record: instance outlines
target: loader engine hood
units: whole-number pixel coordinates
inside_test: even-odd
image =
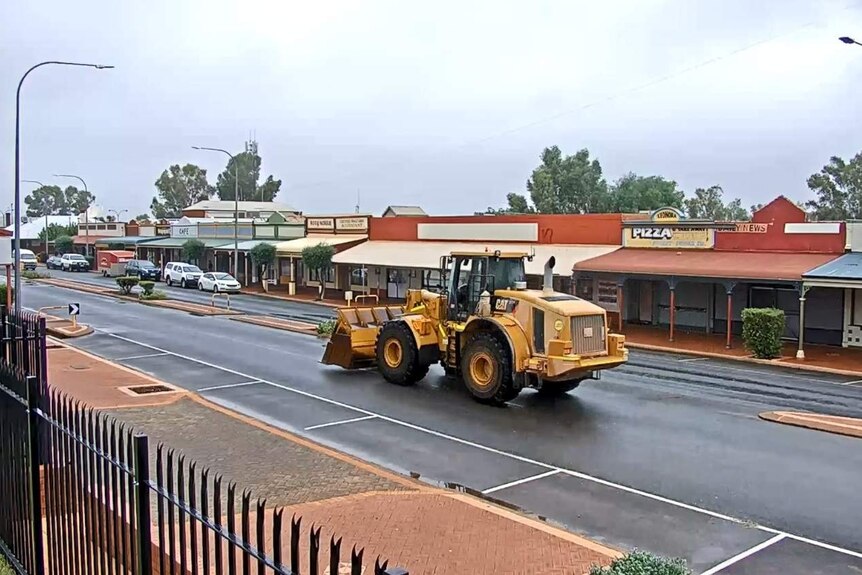
[[[517,302],[522,301],[533,306],[558,315],[567,317],[584,315],[605,314],[604,308],[570,294],[543,289],[544,290],[496,290],[494,294],[498,303],[494,306],[496,311],[504,311],[499,303],[501,299]]]

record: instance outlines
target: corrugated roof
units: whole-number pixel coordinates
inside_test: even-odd
[[[801,281],[803,273],[826,263],[835,258],[836,254],[753,252],[744,253],[727,251],[623,248],[615,252],[578,263],[574,267],[574,271],[603,272],[609,273],[735,279],[757,279],[787,281]]]
[[[113,243],[129,245],[134,245],[154,241],[160,239],[161,236],[123,236],[119,237],[103,237],[98,239],[95,243],[97,246],[108,245]]]
[[[233,246],[233,239],[190,238],[186,237],[170,237],[154,240],[156,241],[147,242],[147,247],[180,248],[188,241],[193,239],[201,242],[208,248],[214,248],[222,246],[229,243]]]
[[[435,269],[440,266],[440,257],[455,252],[472,252],[493,251],[530,253],[532,248],[536,253],[532,261],[526,261],[526,273],[532,275],[541,275],[548,259],[553,255],[557,261],[554,274],[568,276],[574,264],[588,258],[592,258],[618,250],[620,246],[596,245],[516,244],[500,243],[411,241],[369,241],[343,251],[333,257],[333,262],[375,266]]]
[[[284,241],[285,240],[269,240],[258,239],[254,240],[244,240],[239,242],[235,248],[239,251],[250,251],[259,244],[264,243],[275,245]],[[234,244],[232,240],[227,244],[216,247],[216,251],[232,251],[234,248]]]
[[[384,215],[390,212],[396,216],[425,216],[428,214],[419,206],[408,206],[390,205],[384,211]]]
[[[847,253],[820,266],[803,273],[803,278],[808,279],[849,280],[862,280],[862,253]]]
[[[346,243],[362,241],[368,238],[366,235],[353,234],[331,235],[318,234],[280,242],[276,244],[277,253],[280,255],[294,255],[299,254],[307,247],[315,246],[322,243],[334,246],[342,245]]]
[[[30,221],[20,225],[20,235],[22,240],[33,239],[38,239],[40,234],[46,226],[46,217],[42,217],[34,218]],[[49,215],[47,218],[47,225],[59,225],[66,226],[73,225],[78,226],[78,217],[70,215]],[[5,228],[8,231],[14,233],[14,224]]]

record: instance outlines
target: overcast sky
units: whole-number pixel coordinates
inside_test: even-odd
[[[84,177],[103,208],[147,211],[159,173],[172,163],[195,163],[207,168],[211,184],[226,164],[221,156],[192,150],[192,144],[240,151],[250,133],[257,135],[265,173],[284,181],[278,198],[308,213],[353,212],[359,191],[362,212],[380,213],[387,204],[419,204],[433,214],[466,213],[504,204],[506,192],[522,192],[544,146],[556,144],[567,154],[585,146],[599,159],[609,182],[628,171],[674,178],[686,192],[718,183],[747,205],[783,194],[803,201],[811,196],[804,181],[833,155],[849,157],[862,149],[862,46],[841,45],[837,36],[862,36],[862,0],[567,1],[412,2],[396,1],[317,2],[198,0],[129,0],[125,1],[5,0],[0,6],[0,199],[8,207],[14,184],[14,102],[17,81],[29,66],[42,60],[59,59],[114,64],[114,70],[43,67],[29,76],[23,91],[21,177],[66,185],[52,173],[75,173]]]

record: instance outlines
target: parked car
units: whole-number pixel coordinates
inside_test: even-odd
[[[50,256],[46,261],[46,265],[47,269],[51,270],[52,269],[56,270],[61,269],[62,265],[61,256]]]
[[[61,256],[61,268],[65,271],[86,271],[90,269],[90,264],[84,256],[76,253],[69,253]]]
[[[33,251],[26,249],[20,249],[20,262],[22,270],[36,270],[37,265],[38,261],[36,256]],[[14,257],[14,250],[13,255]]]
[[[164,279],[167,285],[171,286],[178,283],[182,288],[196,286],[199,279],[203,273],[201,269],[194,265],[182,262],[170,262],[166,264],[163,274]]]
[[[199,278],[198,286],[201,291],[211,291],[214,293],[239,293],[241,285],[231,274],[220,272],[209,272],[204,274]]]
[[[159,270],[157,266],[148,260],[133,260],[126,261],[125,268],[125,275],[137,277],[143,280],[151,280],[158,281],[160,276]]]

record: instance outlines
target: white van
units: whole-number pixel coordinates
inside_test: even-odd
[[[37,258],[33,251],[26,249],[20,249],[20,256],[21,268],[24,270],[36,270],[37,264]]]

